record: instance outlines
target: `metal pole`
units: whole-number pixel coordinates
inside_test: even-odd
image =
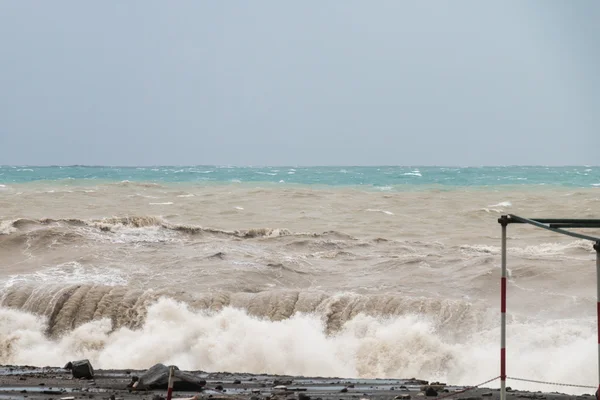
[[[596,400],[600,394],[600,241],[598,241],[594,244],[594,248],[596,251],[596,262],[597,284],[597,318],[598,328],[597,326],[598,334],[598,375],[599,373],[598,389],[596,393]]]
[[[169,370],[168,388],[167,395],[167,400],[172,400],[173,384],[174,367],[170,365]]]
[[[501,395],[500,400],[506,400],[506,301],[507,279],[507,234],[507,221],[505,216],[501,219],[502,229],[501,260],[502,265],[501,286],[501,339],[500,362]]]

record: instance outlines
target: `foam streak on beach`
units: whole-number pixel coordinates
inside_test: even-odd
[[[384,169],[378,170],[375,185],[351,168],[324,173],[319,187],[301,181],[303,172],[313,179],[319,173],[295,168],[236,171],[211,182],[196,179],[218,168],[197,168],[193,178],[175,180],[156,177],[163,170],[139,169],[93,178],[104,173],[75,167],[49,179],[32,179],[39,169],[3,167],[0,183],[0,364],[59,365],[70,359],[89,358],[97,368],[146,368],[158,362],[177,364],[181,369],[357,378],[418,377],[469,386],[499,375],[500,227],[495,220],[505,212],[532,217],[597,218],[600,206],[599,169],[579,167],[582,176],[556,170],[562,181],[553,181],[538,174],[530,179],[545,181],[534,185],[516,183],[516,178],[528,178],[527,171],[505,170],[511,184],[491,179],[502,171],[439,170],[434,183],[425,168],[394,171],[386,182]],[[508,227],[508,371],[510,376],[587,385],[596,384],[595,254],[590,243],[523,226]],[[545,385],[519,383],[519,388],[549,390]],[[442,184],[443,177],[455,177],[461,184]],[[581,393],[577,388],[564,388],[566,392]],[[296,183],[283,182],[289,175]]]

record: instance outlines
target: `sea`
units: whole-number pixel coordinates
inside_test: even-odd
[[[0,171],[0,363],[60,366],[71,360],[88,358],[95,368],[147,368],[156,363],[176,364],[180,369],[356,378],[417,378],[473,386],[500,375],[500,215],[511,214],[533,218],[600,218],[600,166],[402,167],[314,167],[158,166],[134,167],[70,166],[1,166]],[[524,225],[508,226],[507,375],[514,378],[579,385],[583,388],[508,380],[513,388],[593,394],[598,381],[595,253],[591,242]],[[600,236],[599,230],[587,229],[587,234]],[[497,380],[487,386],[499,387]]]

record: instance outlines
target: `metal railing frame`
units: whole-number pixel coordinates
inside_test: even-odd
[[[501,393],[501,400],[506,400],[506,302],[507,280],[507,226],[512,223],[523,224],[527,224],[554,232],[573,237],[594,242],[593,248],[596,252],[597,299],[598,339],[598,393],[600,393],[600,238],[566,230],[568,228],[600,228],[600,219],[562,219],[540,218],[531,219],[509,214],[507,215],[502,215],[498,220],[502,227],[501,248],[501,336],[500,365]]]

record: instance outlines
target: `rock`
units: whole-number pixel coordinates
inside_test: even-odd
[[[514,390],[510,387],[506,387],[506,392],[511,392]]]
[[[237,379],[233,381],[233,384],[241,384],[241,380]]]
[[[166,390],[168,387],[169,371],[169,367],[163,364],[156,364],[145,372],[142,376],[140,376],[135,387],[137,389],[153,389]],[[191,373],[181,371],[175,365],[174,370],[174,375],[173,390],[180,391],[188,391],[192,392],[197,391],[201,391],[206,384],[206,381]]]
[[[282,385],[283,386],[292,385],[292,380],[274,380],[273,383],[274,386],[278,386]]]
[[[216,385],[215,387],[215,391],[216,390],[222,391],[223,390],[223,386],[221,385]]]
[[[273,387],[273,390],[280,391],[287,391],[287,386],[283,385],[278,385]]]
[[[397,396],[393,399],[398,400],[410,400],[411,398],[410,394],[402,394]]]
[[[482,393],[481,396],[484,397],[491,397],[493,394],[490,392],[485,392],[487,393]]]
[[[152,399],[153,400],[165,400],[162,396],[158,395],[154,395]]]
[[[302,392],[300,392],[297,394],[298,400],[309,400],[312,398],[306,394]]]
[[[445,387],[445,385],[435,384],[431,384],[427,385],[424,385],[420,387],[420,390],[424,392],[429,388],[432,388],[437,391],[443,390]]]
[[[432,387],[428,387],[425,391],[425,395],[428,397],[433,397],[438,396],[438,392]]]
[[[129,384],[126,386],[129,388],[133,387],[137,387],[138,386],[134,384],[139,381],[139,377],[135,376],[131,376],[131,380]]]
[[[347,393],[348,392],[348,388],[344,387],[346,388],[341,389],[341,391],[339,392],[343,393]]]
[[[412,378],[405,381],[406,384],[415,385],[428,385],[429,383],[429,381],[416,379],[417,378]]]
[[[88,359],[73,361],[66,364],[64,368],[71,371],[73,378],[78,379],[93,379],[94,371],[92,366]]]

